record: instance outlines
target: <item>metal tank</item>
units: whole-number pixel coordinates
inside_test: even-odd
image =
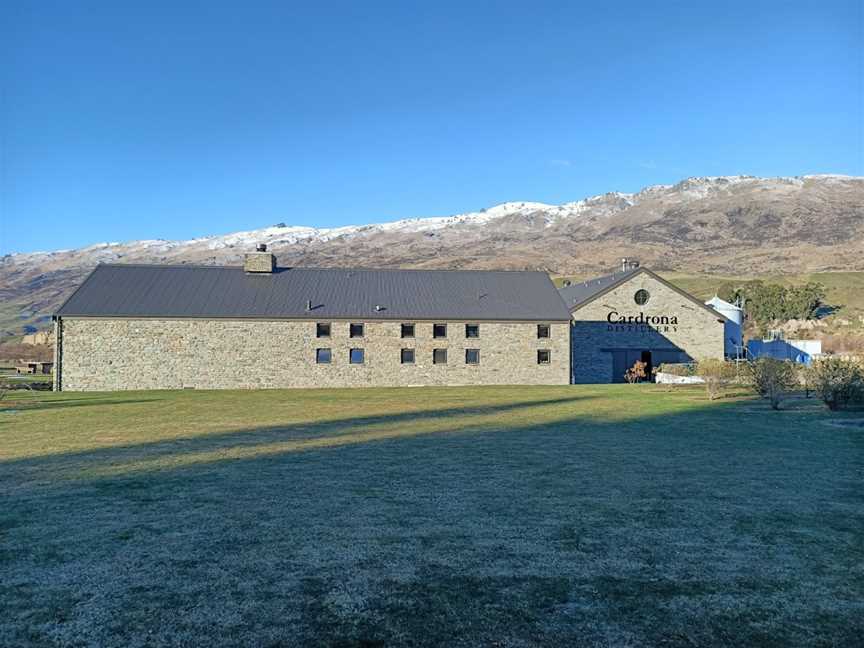
[[[712,299],[706,302],[707,305],[725,317],[726,321],[724,327],[724,352],[727,358],[736,359],[744,358],[746,351],[743,342],[743,330],[744,310],[739,305],[733,304],[721,299],[715,295]]]

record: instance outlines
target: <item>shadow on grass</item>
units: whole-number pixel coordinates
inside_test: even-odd
[[[95,406],[105,407],[119,405],[155,402],[162,399],[154,398],[133,399],[94,398],[90,399],[39,400],[35,399],[13,399],[0,401],[0,410],[7,409],[14,409],[18,411],[53,410],[72,408]]]
[[[298,449],[344,445],[338,441],[342,437],[355,434],[357,429],[370,428],[387,428],[392,431],[386,437],[411,436],[397,426],[409,425],[416,427],[421,424],[465,417],[471,418],[488,417],[539,407],[557,406],[584,402],[592,397],[572,397],[530,400],[496,405],[422,410],[395,414],[377,415],[229,431],[222,433],[185,437],[175,437],[165,440],[107,447],[77,452],[65,452],[24,459],[0,460],[0,466],[10,471],[16,466],[51,470],[53,465],[68,467],[74,464],[84,473],[90,468],[130,459],[146,461],[168,456],[178,458],[184,455],[200,454],[232,448],[253,452],[259,447],[277,443],[298,442]],[[157,399],[125,400],[110,400],[104,404],[149,402]],[[98,404],[94,398],[83,402],[70,403],[70,407]],[[349,442],[375,441],[375,434],[366,438],[359,436]],[[38,408],[19,407],[19,411]],[[322,439],[322,444],[310,443]],[[60,400],[59,405],[69,402]],[[429,433],[441,431],[432,429]]]

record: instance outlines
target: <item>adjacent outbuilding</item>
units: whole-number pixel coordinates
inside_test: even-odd
[[[724,358],[724,337],[725,317],[699,300],[647,269],[625,263],[620,272],[582,282],[566,285],[559,290],[572,318],[571,345],[572,383],[598,383],[625,382],[624,373],[638,361],[646,362],[648,374],[662,363],[681,363],[708,358]]]

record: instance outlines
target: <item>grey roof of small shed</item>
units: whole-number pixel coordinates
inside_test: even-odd
[[[619,283],[645,269],[635,268],[626,271],[618,272],[608,275],[579,282],[575,282],[568,286],[565,286],[559,289],[559,294],[570,310],[576,306],[587,301],[596,295]]]
[[[277,268],[274,273],[248,274],[240,267],[171,265],[98,265],[58,311],[57,316],[116,317],[346,319],[443,319],[534,321],[569,321],[570,313],[546,273],[530,271],[469,271],[300,268]],[[313,309],[306,310],[310,300]]]

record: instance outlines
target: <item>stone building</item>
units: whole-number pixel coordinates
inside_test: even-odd
[[[626,263],[621,272],[583,282],[566,285],[559,290],[571,314],[572,320],[572,383],[595,383],[624,382],[624,373],[638,361],[646,362],[648,371],[664,363],[677,363],[710,358],[724,359],[724,331],[725,317],[695,298],[645,268],[628,267]]]
[[[527,384],[550,385],[570,383],[570,313],[545,272],[327,269],[276,267],[274,257],[264,249],[246,256],[245,267],[129,265],[99,265],[55,314],[55,390],[182,389]]]

